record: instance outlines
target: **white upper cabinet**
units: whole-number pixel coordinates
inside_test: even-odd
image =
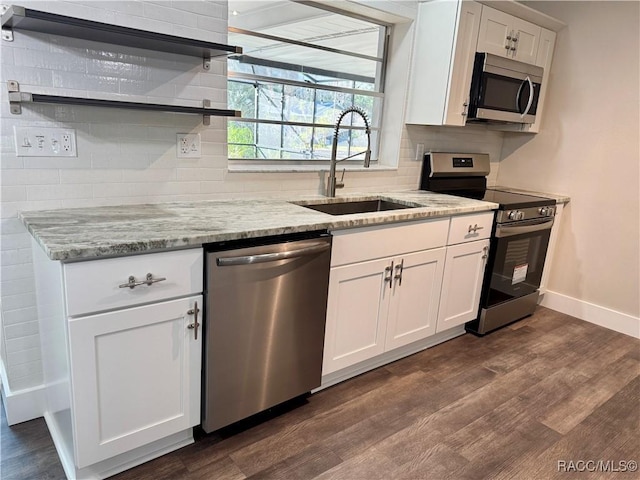
[[[409,124],[462,126],[466,124],[470,89],[476,52],[485,52],[526,63],[543,67],[544,73],[535,124],[504,124],[491,127],[502,130],[536,133],[539,131],[555,41],[555,32],[564,26],[561,22],[516,2],[491,2],[503,11],[474,1],[450,0],[434,0],[419,3],[416,21],[405,121]]]
[[[474,58],[482,8],[478,3],[464,1],[437,0],[420,4],[417,16],[406,119],[406,123],[415,124],[463,126],[465,122]]]
[[[485,5],[483,5],[476,50],[480,52],[485,52],[531,64],[536,64],[541,32],[541,27]]]

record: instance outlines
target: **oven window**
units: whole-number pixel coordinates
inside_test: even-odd
[[[486,306],[493,306],[508,300],[533,293],[539,288],[551,230],[545,230],[532,233],[494,239],[494,244],[489,268],[490,282]]]

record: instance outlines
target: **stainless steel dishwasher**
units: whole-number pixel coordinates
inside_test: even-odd
[[[211,432],[312,390],[320,385],[321,377],[330,259],[331,237],[326,231],[310,234],[272,237],[250,241],[236,241],[206,246],[205,323],[203,406],[202,428],[207,432]]]

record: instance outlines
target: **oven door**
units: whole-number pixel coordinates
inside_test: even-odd
[[[531,294],[537,291],[540,284],[553,221],[552,217],[497,225],[495,235],[491,249],[490,261],[487,270],[486,288],[483,297],[483,307],[488,308],[516,298]]]

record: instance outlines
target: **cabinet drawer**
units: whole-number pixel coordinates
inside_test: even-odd
[[[64,270],[67,312],[68,316],[74,316],[173,298],[203,292],[203,256],[202,249],[184,250],[89,261],[65,264]],[[152,274],[152,279],[167,278],[149,285],[142,284],[132,288],[119,286],[128,283],[130,275],[134,277],[136,282],[144,281],[148,273]]]
[[[494,211],[485,213],[457,216],[452,217],[448,238],[448,245],[450,245],[489,238],[491,234],[494,215]]]
[[[336,266],[413,252],[427,249],[440,247],[446,245],[447,235],[449,224],[449,217],[439,219],[397,224],[399,223],[337,231],[332,232],[333,240],[331,266]]]

